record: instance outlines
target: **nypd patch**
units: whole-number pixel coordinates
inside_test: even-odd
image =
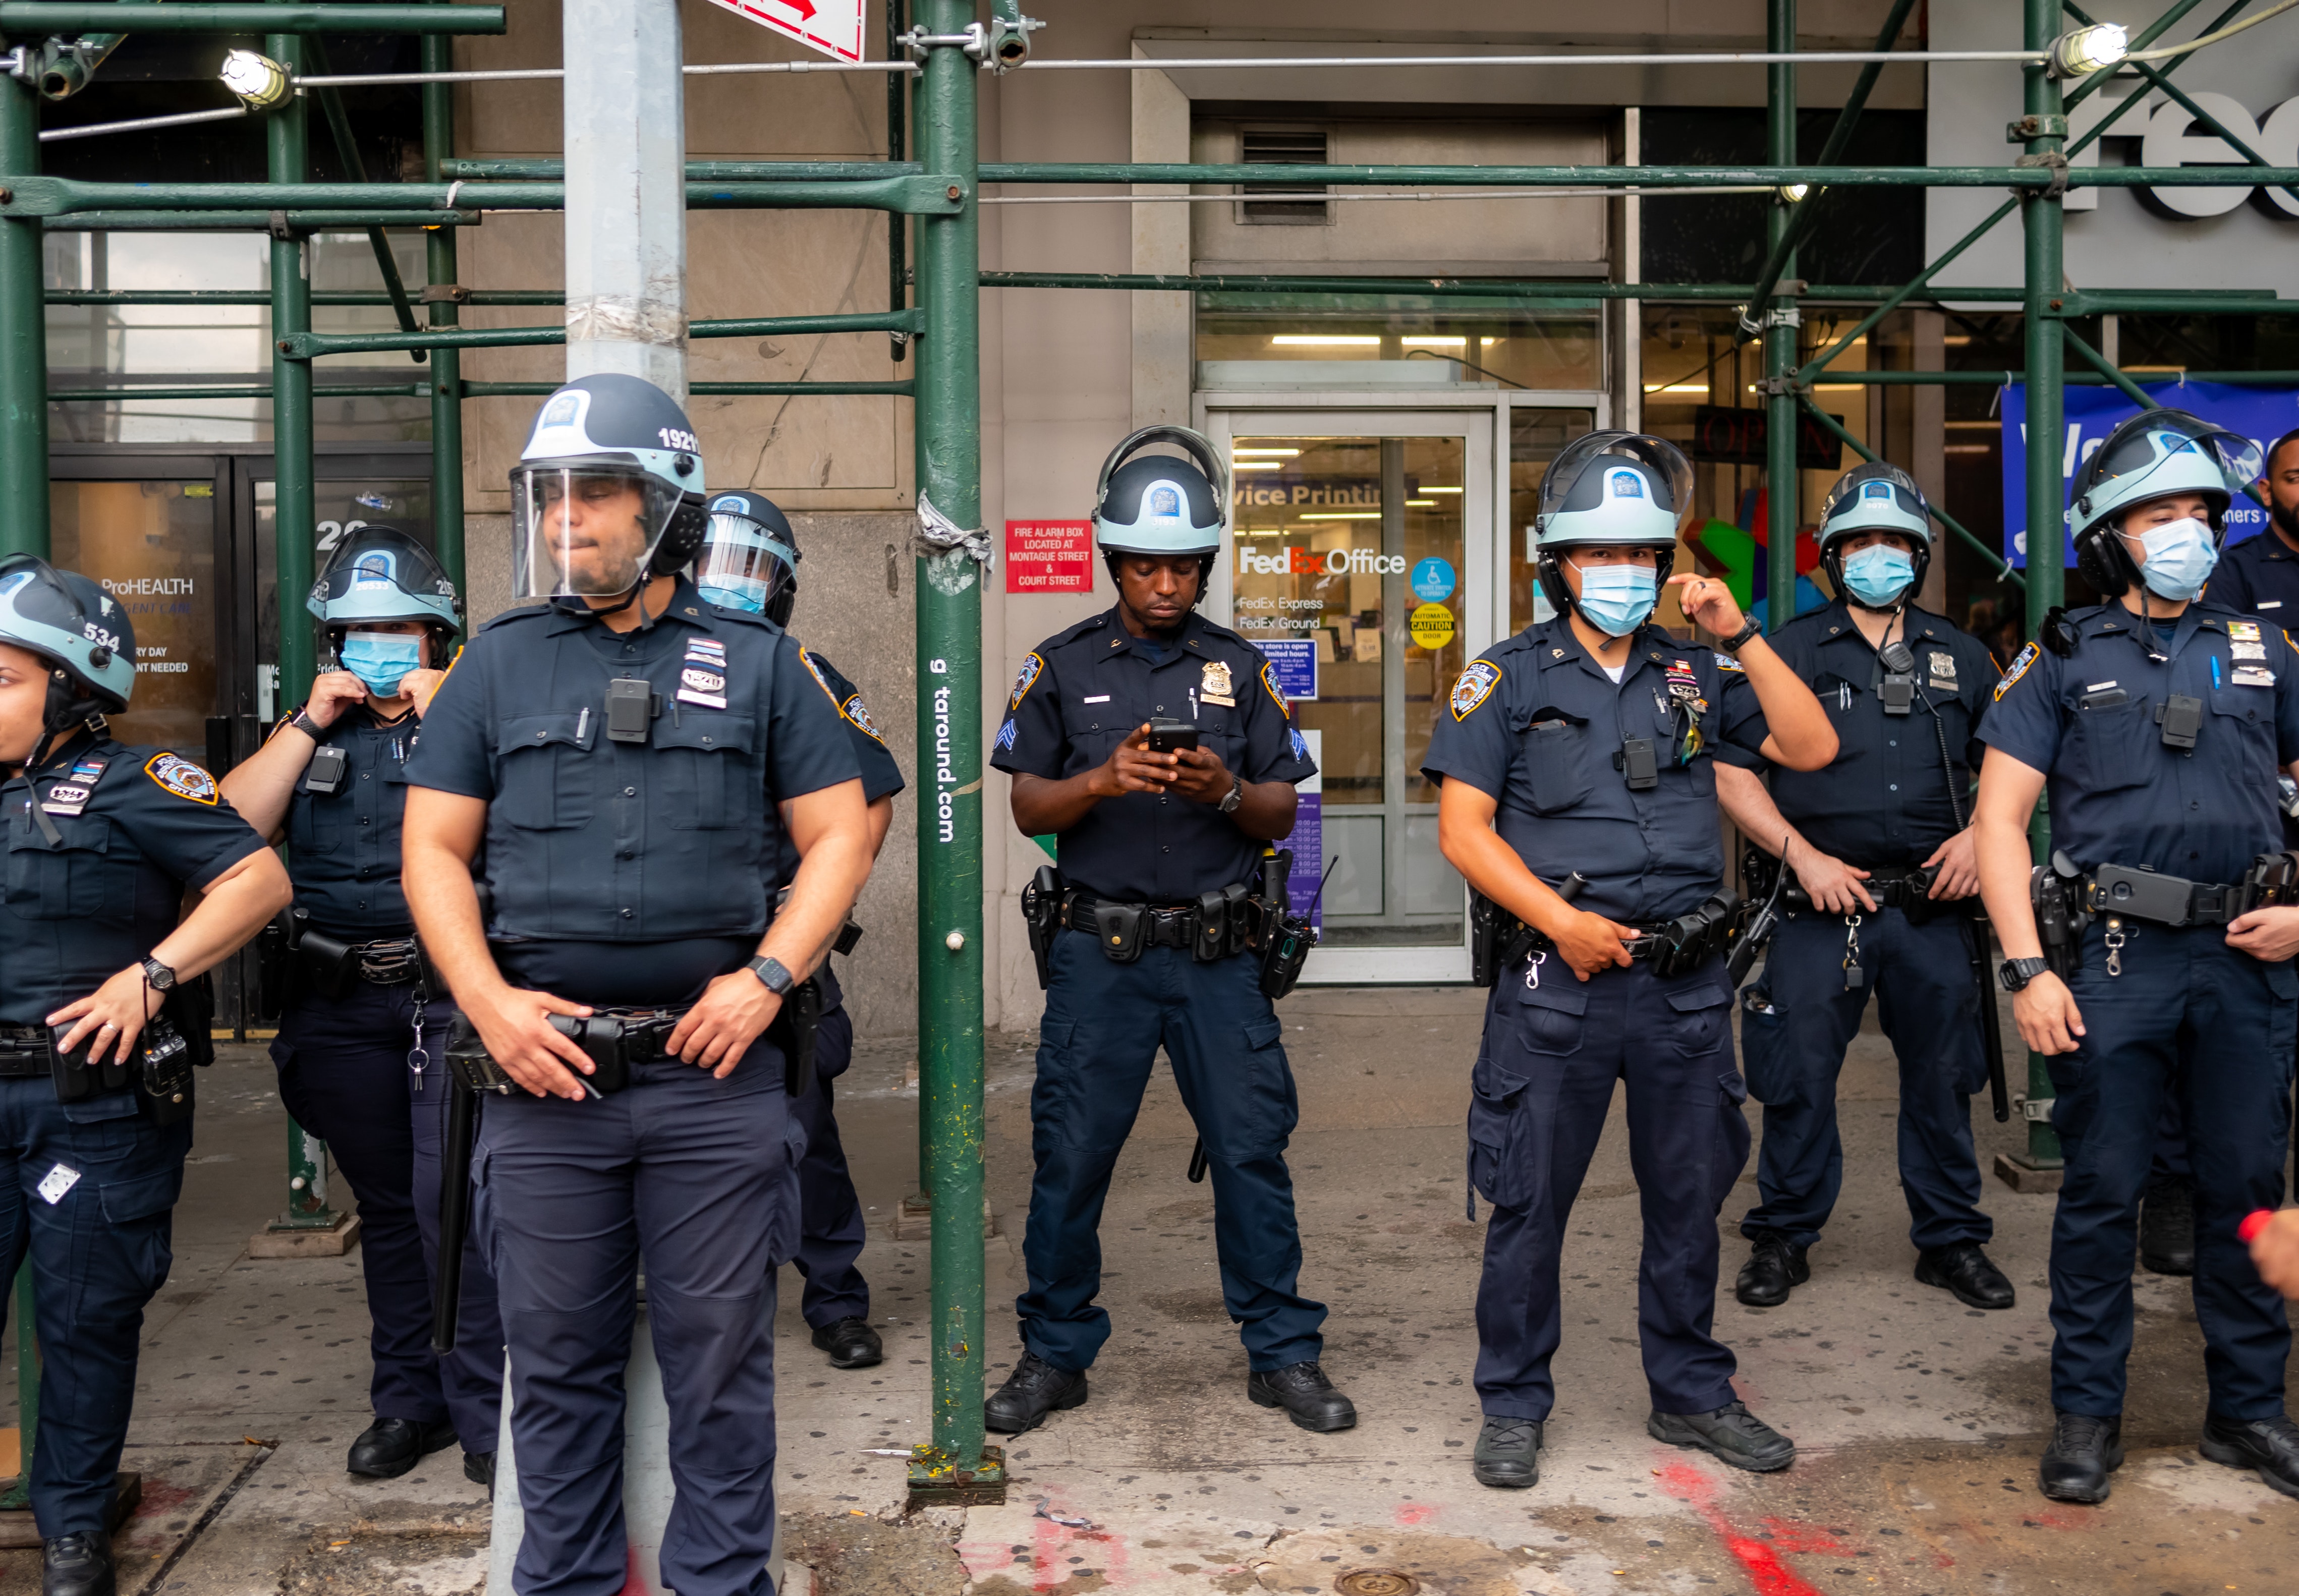
[[[1490,661],[1479,659],[1471,663],[1459,676],[1451,692],[1449,701],[1451,711],[1457,722],[1463,720],[1486,700],[1501,678],[1501,669]]]
[[[1009,698],[1008,712],[1010,715],[1019,706],[1038,678],[1044,666],[1044,661],[1037,653],[1032,652],[1026,656],[1020,668]]]
[[[842,715],[857,729],[884,744],[884,739],[868,712],[861,696],[858,691],[849,696],[841,707]]]
[[[2031,641],[2015,658],[2012,666],[1993,690],[1993,701],[2001,701],[2006,693],[2033,666],[2040,653],[2039,646]]]
[[[170,752],[162,752],[155,756],[144,765],[145,773],[161,788],[183,799],[212,806],[218,803],[218,788],[214,778],[203,768]]]
[[[1734,657],[1720,652],[1714,652],[1714,657],[1716,667],[1721,671],[1745,674],[1745,669],[1739,661]]]
[[[1283,716],[1290,722],[1291,715],[1290,704],[1278,682],[1272,665],[1265,662],[1259,673],[1261,683]]]

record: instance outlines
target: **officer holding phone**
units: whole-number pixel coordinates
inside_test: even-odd
[[[21,554],[0,559],[0,798],[8,849],[0,920],[0,1173],[12,1195],[4,1226],[9,1269],[29,1257],[43,1366],[29,1494],[44,1544],[43,1596],[113,1596],[117,1583],[110,1537],[115,1476],[134,1400],[143,1311],[170,1272],[171,1220],[192,1137],[193,1065],[213,1056],[204,973],[245,943],[290,899],[286,869],[199,766],[166,749],[124,747],[109,733],[104,715],[127,709],[136,670],[136,643],[127,612],[88,578]],[[191,914],[178,918],[187,892],[200,895]]]
[[[1185,427],[1150,427],[1127,437],[1104,463],[1092,519],[1117,594],[1115,608],[1053,636],[1024,659],[990,762],[1012,776],[1012,815],[1024,836],[1057,836],[1061,881],[1038,929],[1047,995],[1032,1105],[1035,1170],[1024,1253],[1029,1285],[1017,1302],[1025,1353],[984,1410],[990,1430],[1018,1435],[1088,1398],[1087,1371],[1111,1331],[1108,1312],[1095,1302],[1100,1280],[1099,1215],[1161,1043],[1209,1160],[1224,1299],[1249,1353],[1248,1398],[1317,1432],[1353,1426],[1356,1410],[1321,1369],[1323,1305],[1299,1294],[1300,1248],[1284,1148],[1298,1117],[1294,1085],[1260,967],[1225,927],[1231,904],[1259,876],[1266,845],[1292,831],[1298,782],[1315,771],[1268,663],[1245,639],[1195,613],[1227,526],[1228,472],[1209,442]],[[1136,452],[1161,442],[1184,450],[1190,459]]]

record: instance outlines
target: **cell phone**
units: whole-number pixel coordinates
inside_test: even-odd
[[[1158,716],[1150,721],[1147,746],[1150,752],[1173,753],[1186,749],[1195,750],[1199,745],[1198,729],[1194,724]]]

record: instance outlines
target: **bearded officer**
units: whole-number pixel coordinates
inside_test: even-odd
[[[1248,1398],[1315,1432],[1349,1427],[1356,1410],[1321,1369],[1323,1305],[1299,1294],[1300,1245],[1284,1148],[1299,1117],[1294,1084],[1257,961],[1232,947],[1199,956],[1199,896],[1254,883],[1266,844],[1292,831],[1297,782],[1315,771],[1266,660],[1241,636],[1195,614],[1227,525],[1227,473],[1209,442],[1188,428],[1157,426],[1133,433],[1104,462],[1093,514],[1096,538],[1118,591],[1115,608],[1052,637],[1025,658],[991,764],[1012,775],[1012,815],[1024,836],[1056,835],[1066,891],[1061,925],[1048,930],[1046,1001],[1032,1105],[1035,1171],[1024,1251],[1028,1287],[1017,1301],[1025,1353],[984,1408],[988,1429],[1017,1435],[1087,1399],[1087,1371],[1110,1332],[1109,1313],[1095,1302],[1101,1278],[1098,1224],[1112,1174],[1162,1044],[1211,1170],[1224,1301],[1248,1352]],[[1193,746],[1157,753],[1148,747],[1152,719],[1184,722]],[[1128,930],[1108,949],[1096,929],[1104,919]],[[1136,452],[1157,442],[1183,448],[1189,459]]]
[[[1838,747],[1823,710],[1717,581],[1667,575],[1691,493],[1691,466],[1673,445],[1648,435],[1602,431],[1568,445],[1542,478],[1538,521],[1540,581],[1559,612],[1471,661],[1436,719],[1423,770],[1440,783],[1440,847],[1473,888],[1530,930],[1529,949],[1498,972],[1472,1079],[1470,1168],[1473,1183],[1493,1204],[1476,1307],[1480,1349],[1473,1377],[1484,1418],[1473,1460],[1475,1478],[1498,1489],[1533,1485],[1555,1391],[1548,1367],[1560,1340],[1559,1259],[1564,1224],[1605,1122],[1616,1079],[1627,1082],[1631,1154],[1644,1215],[1638,1318],[1655,1437],[1754,1471],[1780,1470],[1794,1461],[1794,1444],[1749,1411],[1730,1387],[1736,1360],[1712,1332],[1719,1245],[1714,1217],[1745,1163],[1749,1140],[1733,1052],[1723,949],[1735,917],[1722,889],[1714,749],[1727,743],[1797,772],[1821,768]],[[1649,622],[1662,579],[1681,587],[1685,615],[1724,641],[1722,653],[1682,644]]]

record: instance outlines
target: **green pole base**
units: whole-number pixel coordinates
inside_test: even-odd
[[[984,1444],[977,1468],[968,1471],[956,1468],[951,1459],[934,1445],[923,1443],[913,1447],[908,1478],[908,1504],[910,1509],[936,1506],[997,1506],[1006,1502],[1008,1481],[1002,1448]]]
[[[308,1211],[291,1207],[270,1222],[266,1228],[270,1231],[303,1231],[335,1229],[344,1225],[349,1216],[330,1207],[322,1206]]]
[[[1997,1154],[1995,1162],[1995,1174],[2015,1192],[2032,1195],[2053,1195],[2061,1191],[2064,1172],[2063,1161],[2056,1158],[2045,1160],[2028,1154]]]

